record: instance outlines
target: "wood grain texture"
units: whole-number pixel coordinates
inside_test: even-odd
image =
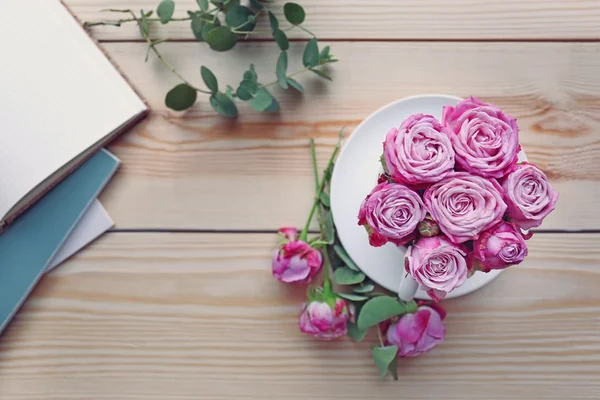
[[[0,341],[0,400],[42,399],[282,399],[384,399],[401,397],[405,399],[600,399],[600,305],[599,234],[537,235],[530,241],[530,256],[523,265],[508,270],[487,287],[468,296],[443,303],[448,310],[446,341],[427,356],[400,362],[401,382],[380,383],[370,357],[370,346],[376,342],[375,336],[358,345],[346,340],[330,343],[318,342],[298,332],[297,317],[305,289],[287,287],[273,279],[270,272],[270,249],[275,243],[274,235],[139,234],[111,233],[42,280]]]
[[[282,104],[282,112],[272,115],[255,113],[242,103],[238,120],[228,120],[215,115],[204,97],[185,115],[169,112],[164,105],[164,94],[178,81],[153,57],[144,65],[145,45],[136,43],[105,43],[105,48],[132,82],[148,100],[153,111],[151,117],[111,148],[124,162],[120,172],[101,198],[120,228],[267,229],[274,229],[284,225],[302,225],[310,208],[313,186],[308,137],[315,137],[318,144],[318,157],[323,164],[329,156],[340,128],[346,126],[348,135],[360,121],[385,104],[406,96],[427,93],[447,93],[463,97],[474,95],[501,106],[517,118],[521,129],[521,142],[530,159],[546,171],[561,196],[556,211],[544,222],[543,229],[597,229],[600,222],[600,44],[592,43],[458,43],[332,43],[332,51],[342,60],[330,70],[335,82],[326,82],[313,75],[297,77],[306,87],[305,96],[273,89]],[[270,44],[262,43],[244,47],[239,52],[214,56],[202,47],[191,43],[161,44],[161,50],[188,80],[202,86],[198,65],[206,65],[218,74],[221,86],[238,82],[251,59],[257,61],[258,75],[264,83],[273,79],[276,53]],[[298,65],[302,46],[293,46],[290,52],[290,71]]]
[[[600,3],[596,0],[531,0],[527,1],[511,0],[492,2],[465,0],[367,0],[348,0],[338,3],[326,2],[319,0],[303,0],[298,2],[305,8],[307,15],[305,26],[322,39],[539,39],[597,39],[600,35]],[[67,4],[85,21],[102,20],[117,15],[99,11],[106,8],[121,8],[128,7],[136,11],[155,9],[160,0],[138,0],[125,2],[121,0],[67,0]],[[94,27],[95,34],[102,40],[139,39],[139,32],[134,25],[129,24],[118,27]],[[153,32],[158,36],[179,39],[192,39],[189,22],[178,22],[164,26],[159,23],[153,23]],[[176,16],[186,16],[186,10],[198,9],[195,0],[178,0]],[[270,33],[265,19],[255,30],[268,32],[257,37],[269,37]],[[284,22],[281,10],[285,2],[277,0],[272,7]],[[306,34],[295,29],[290,36],[296,38],[306,38]]]

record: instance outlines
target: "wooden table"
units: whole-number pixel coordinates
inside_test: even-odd
[[[600,68],[600,2],[596,0],[505,0],[496,2],[465,0],[300,0],[307,12],[307,24],[341,61],[330,69],[335,82],[325,84],[305,75],[298,78],[307,88],[303,97],[275,90],[283,109],[278,115],[257,114],[243,106],[236,122],[215,116],[204,98],[183,117],[164,107],[164,94],[177,81],[154,57],[144,64],[146,48],[134,26],[96,28],[93,33],[154,110],[147,119],[110,148],[123,160],[122,168],[101,199],[117,223],[114,230],[41,281],[0,341],[0,399],[321,399],[600,399]],[[449,311],[446,342],[427,356],[399,362],[400,382],[379,382],[370,354],[373,338],[359,345],[346,341],[321,344],[299,333],[297,326],[298,306],[304,291],[286,288],[271,277],[270,257],[279,225],[302,225],[309,208],[313,186],[308,137],[316,138],[321,163],[328,157],[341,126],[352,129],[367,115],[386,103],[406,96],[431,92],[477,96],[500,105],[518,118],[522,131],[522,143],[530,159],[546,171],[561,195],[558,207],[530,242],[530,257],[520,266],[508,271],[486,288],[464,298],[444,302]],[[272,77],[277,51],[273,42],[256,41],[239,45],[234,51],[220,55],[191,40],[188,23],[154,27],[155,36],[166,35],[177,40],[160,45],[164,55],[191,81],[200,84],[199,64],[208,65],[224,81],[236,83],[251,59],[261,75]],[[111,7],[154,8],[155,0],[67,0],[81,20],[105,18],[98,10]],[[296,63],[305,43],[293,42],[290,52]],[[194,7],[194,0],[178,0],[178,12]]]

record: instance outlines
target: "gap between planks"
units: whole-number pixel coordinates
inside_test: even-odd
[[[428,42],[477,43],[595,43],[600,42],[600,37],[596,38],[511,38],[507,39],[491,38],[434,38],[406,38],[402,39],[388,38],[321,38],[317,37],[320,42],[370,42],[377,43],[382,42],[395,43]],[[96,39],[101,43],[146,43],[147,40],[141,39]],[[189,43],[200,42],[193,38],[176,38],[167,40],[164,42],[179,43]],[[249,43],[274,42],[271,38],[252,38],[245,40],[239,42],[241,43]],[[288,38],[289,42],[307,42],[312,38]],[[93,35],[93,32],[89,31],[88,32]]]

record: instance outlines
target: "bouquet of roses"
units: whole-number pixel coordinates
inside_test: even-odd
[[[528,229],[539,226],[555,206],[558,196],[542,171],[533,164],[517,161],[520,148],[516,120],[494,106],[470,97],[454,106],[444,106],[441,122],[430,115],[414,114],[389,131],[383,144],[382,170],[377,184],[364,200],[358,212],[358,224],[366,228],[371,246],[390,244],[406,247],[405,261],[399,260],[399,269],[403,264],[407,275],[398,297],[378,293],[337,240],[329,206],[328,187],[336,156],[340,148],[341,137],[320,179],[318,175],[314,143],[311,139],[316,194],[309,217],[303,229],[283,228],[279,231],[280,244],[272,259],[273,275],[280,281],[293,284],[310,284],[323,271],[323,284],[317,287],[309,287],[299,320],[300,330],[319,339],[330,340],[347,335],[358,342],[362,341],[370,328],[375,327],[380,344],[372,349],[373,358],[383,380],[389,371],[396,380],[398,358],[411,357],[428,352],[444,340],[446,311],[437,302],[459,286],[477,271],[487,272],[519,264],[527,254]],[[320,228],[319,234],[309,239],[309,226],[316,213]],[[415,302],[413,298],[420,286],[433,300]],[[330,276],[331,269],[336,284],[344,288],[352,287],[352,294],[345,290],[335,291]]]

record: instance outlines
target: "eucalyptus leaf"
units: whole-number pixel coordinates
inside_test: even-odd
[[[255,0],[250,0],[250,4],[255,8],[259,10],[261,10],[265,7],[259,2],[261,1]]]
[[[201,36],[204,41],[207,41],[208,35],[210,31],[217,27],[221,26],[221,25],[218,19],[213,22],[203,22],[203,28],[202,26]]]
[[[226,22],[228,26],[234,29],[238,30],[242,32],[251,32],[255,27],[255,19],[251,19],[250,17],[254,17],[254,13],[250,8],[243,6],[237,6],[230,8],[226,15]]]
[[[305,12],[303,8],[299,4],[290,2],[284,4],[284,14],[286,18],[291,24],[295,25],[299,25],[303,23],[305,19]]]
[[[218,51],[226,51],[232,49],[236,45],[237,41],[237,36],[231,32],[230,28],[223,26],[210,30],[206,38],[206,40],[212,49]]]
[[[257,82],[248,79],[244,79],[240,84],[236,92],[237,97],[244,101],[250,100],[256,92],[258,88]]]
[[[142,36],[147,37],[149,33],[149,27],[147,19],[147,15],[142,11],[144,10],[140,10],[141,17],[140,18],[139,22],[139,26]]]
[[[356,342],[360,342],[364,339],[368,332],[368,328],[367,330],[359,330],[356,324],[357,323],[349,322],[347,324],[347,335]]]
[[[280,105],[278,101],[274,98],[273,97],[271,104],[265,111],[266,112],[275,112],[279,111],[280,107]]]
[[[375,287],[374,285],[369,283],[363,286],[355,288],[352,290],[356,293],[362,294],[369,293],[373,291]]]
[[[207,11],[209,6],[208,1],[209,0],[197,0],[198,4],[202,11]]]
[[[337,244],[333,246],[336,253],[344,262],[349,268],[356,271],[360,271],[360,269],[347,253],[345,249],[344,249],[341,245]]]
[[[334,274],[334,278],[335,282],[339,285],[350,285],[357,284],[363,281],[366,277],[362,272],[358,272],[346,267],[340,267],[335,270]]]
[[[233,100],[231,99],[225,94],[219,92],[211,95],[210,99],[210,103],[214,110],[218,113],[226,117],[235,117],[237,114],[237,108]]]
[[[326,46],[321,50],[320,54],[319,59],[320,57],[320,64],[322,64],[329,60],[330,56],[330,46]]]
[[[171,19],[174,13],[175,8],[175,4],[173,0],[162,0],[157,8],[157,14],[159,17],[162,24],[168,23]]]
[[[303,56],[303,65],[308,68],[316,67],[319,63],[319,54],[318,43],[316,38],[312,38],[307,44],[304,51]]]
[[[389,296],[379,296],[371,299],[364,305],[358,318],[357,323],[360,329],[367,329],[380,323],[394,316],[405,314],[407,310],[404,304],[400,303],[397,299]]]
[[[274,38],[276,42],[280,49],[285,51],[285,50],[289,49],[289,42],[286,34],[282,30],[278,29],[274,31]]]
[[[334,224],[333,221],[331,212],[327,212],[325,218],[325,239],[328,243],[329,244],[333,244],[335,240]]]
[[[273,96],[269,93],[267,89],[261,86],[256,92],[253,97],[249,102],[250,107],[256,111],[266,111],[270,107],[274,100]]]
[[[202,34],[203,33],[203,29],[208,23],[205,26],[205,22],[202,20],[201,16],[195,13],[190,13],[191,23],[190,27],[195,38],[201,41],[205,40]]]
[[[270,11],[268,12],[270,24],[273,32],[277,31],[279,27],[279,22],[276,16]]]
[[[321,70],[317,69],[310,68],[310,72],[311,71],[316,74],[325,79],[330,81],[334,80],[331,77]]]
[[[284,89],[288,88],[287,74],[288,62],[287,51],[282,51],[278,59],[276,66],[276,74],[279,85]]]
[[[324,192],[322,192],[320,196],[320,200],[322,204],[326,207],[330,208],[330,198],[328,194]]]
[[[302,93],[304,92],[304,88],[303,87],[300,83],[293,79],[288,77],[287,80],[289,85],[297,90]]]
[[[374,347],[372,353],[375,364],[379,372],[381,380],[384,380],[388,372],[388,369],[393,360],[397,357],[398,347],[394,345],[392,346],[378,347]]]
[[[195,102],[197,98],[197,91],[189,85],[183,83],[176,86],[168,92],[165,98],[165,103],[167,107],[176,111],[181,111],[190,108]]]
[[[233,87],[232,87],[229,85],[227,85],[225,94],[233,101],[234,101],[235,95]]]
[[[203,66],[201,66],[201,75],[204,82],[207,87],[213,94],[218,92],[218,83],[217,79],[213,73],[207,67]]]
[[[339,296],[345,299],[350,301],[354,301],[358,302],[363,301],[369,299],[369,297],[361,295],[354,294],[348,293],[337,293],[338,295]]]
[[[243,76],[244,80],[251,80],[255,82],[257,82],[257,74],[255,71],[255,69],[254,64],[250,64],[249,70],[245,72]]]

